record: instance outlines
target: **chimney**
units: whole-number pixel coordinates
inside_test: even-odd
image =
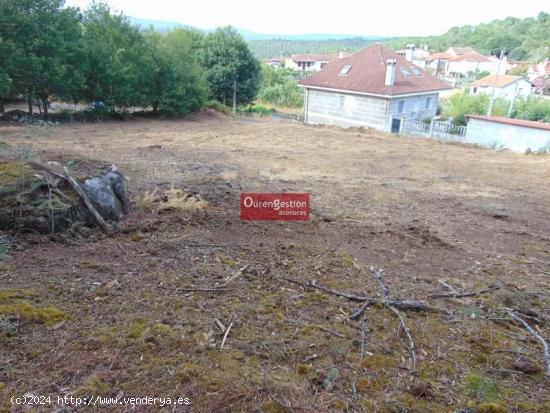
[[[345,52],[343,51],[339,51],[338,55],[338,59],[339,57],[340,59],[345,57]]]
[[[396,68],[396,60],[395,58],[391,58],[387,60],[386,65],[385,85],[388,86],[393,86],[395,82]]]
[[[406,47],[405,55],[405,59],[410,62],[412,62],[414,58],[414,53],[416,46],[413,44],[408,44]]]

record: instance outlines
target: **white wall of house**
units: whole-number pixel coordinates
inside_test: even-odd
[[[545,150],[550,150],[550,130],[541,129],[512,125],[479,119],[470,118],[468,122],[465,138],[465,142],[472,143],[495,148],[505,148],[517,152],[524,152],[528,149],[534,151]]]
[[[471,62],[467,61],[451,62],[446,62],[445,73],[447,75],[458,73],[467,76],[471,73],[481,72],[486,71],[492,74],[497,74],[501,75],[506,73],[507,65],[504,60],[499,66],[498,59],[497,61],[487,62]]]
[[[335,125],[345,127],[361,127],[359,126],[371,127],[382,130],[389,130],[389,123],[387,112],[388,99],[345,93],[340,93],[306,88],[304,95],[305,122],[311,124],[318,124]]]
[[[399,98],[394,98],[390,99],[389,110],[389,114],[394,117],[412,119],[422,120],[426,118],[435,116],[438,108],[438,93],[432,93],[434,94],[410,96]]]
[[[415,119],[421,120],[436,115],[438,103],[438,93],[387,99],[386,98],[312,89],[306,88],[304,96],[305,123],[336,125],[344,127],[359,126],[372,127],[381,130],[389,130],[392,117]]]
[[[527,80],[521,79],[517,81],[509,84],[505,86],[501,87],[494,88],[496,98],[503,98],[508,100],[512,100],[515,94],[518,97],[525,97],[529,96],[532,92],[532,86]],[[482,94],[492,94],[493,88],[492,86],[484,87],[476,86],[471,87],[471,93],[475,95]]]
[[[290,68],[297,71],[319,71],[323,69],[329,61],[300,62],[296,62],[290,58],[285,59],[285,67]]]

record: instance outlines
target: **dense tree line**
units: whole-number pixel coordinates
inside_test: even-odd
[[[491,114],[498,116],[508,116],[508,112],[512,118],[536,121],[550,122],[550,100],[537,96],[531,96],[528,98],[517,98],[514,102],[510,113],[510,107],[511,103],[509,100],[502,98],[495,99]],[[468,90],[454,95],[447,99],[442,101],[442,116],[451,118],[453,123],[460,125],[466,125],[466,115],[471,114],[483,115],[487,114],[490,98],[487,94],[472,95]]]
[[[381,39],[371,38],[356,37],[358,38],[340,39],[310,40],[294,40],[280,39],[258,40],[249,41],[249,45],[254,55],[259,58],[264,59],[279,56],[289,56],[293,54],[308,53],[336,53],[340,51],[356,51],[364,48]]]
[[[173,113],[186,113],[201,108],[207,99],[212,98],[224,102],[234,94],[238,103],[248,103],[255,99],[259,87],[260,71],[259,63],[253,56],[241,36],[231,28],[218,29],[206,35],[196,30],[183,28],[160,34],[151,29],[143,31],[131,24],[127,17],[112,12],[106,4],[94,1],[83,13],[78,8],[64,7],[64,0],[0,0],[0,111],[4,110],[4,100],[22,96],[28,101],[29,111],[33,111],[33,102],[37,102],[40,109],[47,117],[49,104],[52,99],[66,102],[90,104],[96,110],[111,112],[124,111],[132,107],[149,108],[156,112]]]
[[[485,54],[496,53],[505,47],[510,59],[517,60],[527,60],[538,61],[545,57],[550,57],[550,14],[542,12],[536,17],[522,18],[509,17],[502,20],[495,20],[489,23],[485,23],[474,26],[467,25],[453,28],[441,36],[417,37],[398,38],[385,42],[389,47],[396,50],[403,48],[408,44],[427,45],[431,50],[442,51],[451,46],[470,46]]]

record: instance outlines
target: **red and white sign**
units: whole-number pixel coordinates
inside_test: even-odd
[[[305,221],[309,221],[310,197],[309,193],[241,193],[240,198],[240,216],[242,220],[278,220]]]

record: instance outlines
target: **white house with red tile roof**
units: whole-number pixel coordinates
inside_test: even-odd
[[[444,52],[432,54],[429,59],[428,67],[434,71],[437,76],[448,77],[468,77],[473,74],[486,71],[490,74],[505,74],[507,69],[506,55],[503,60],[499,65],[499,59],[493,56],[486,56],[469,47],[450,47]]]
[[[298,82],[305,89],[304,98],[304,119],[306,123],[317,124],[332,124],[346,127],[355,126],[363,126],[386,130],[391,129],[392,118],[403,118],[420,120],[435,116],[437,111],[439,92],[451,88],[447,83],[436,78],[380,44],[375,44],[350,56],[332,61],[321,71]]]
[[[550,61],[548,58],[534,65],[530,65],[528,69],[528,77],[531,81],[541,76],[548,78],[550,77]]]
[[[329,62],[338,58],[338,54],[295,54],[285,60],[285,67],[290,68],[297,71],[319,71],[323,69]]]
[[[519,97],[525,98],[531,94],[534,86],[527,80],[521,76],[509,75],[506,74],[497,76],[495,75],[490,75],[471,83],[470,90],[473,95],[483,94],[492,95],[494,90],[494,98],[503,98],[509,100]]]

